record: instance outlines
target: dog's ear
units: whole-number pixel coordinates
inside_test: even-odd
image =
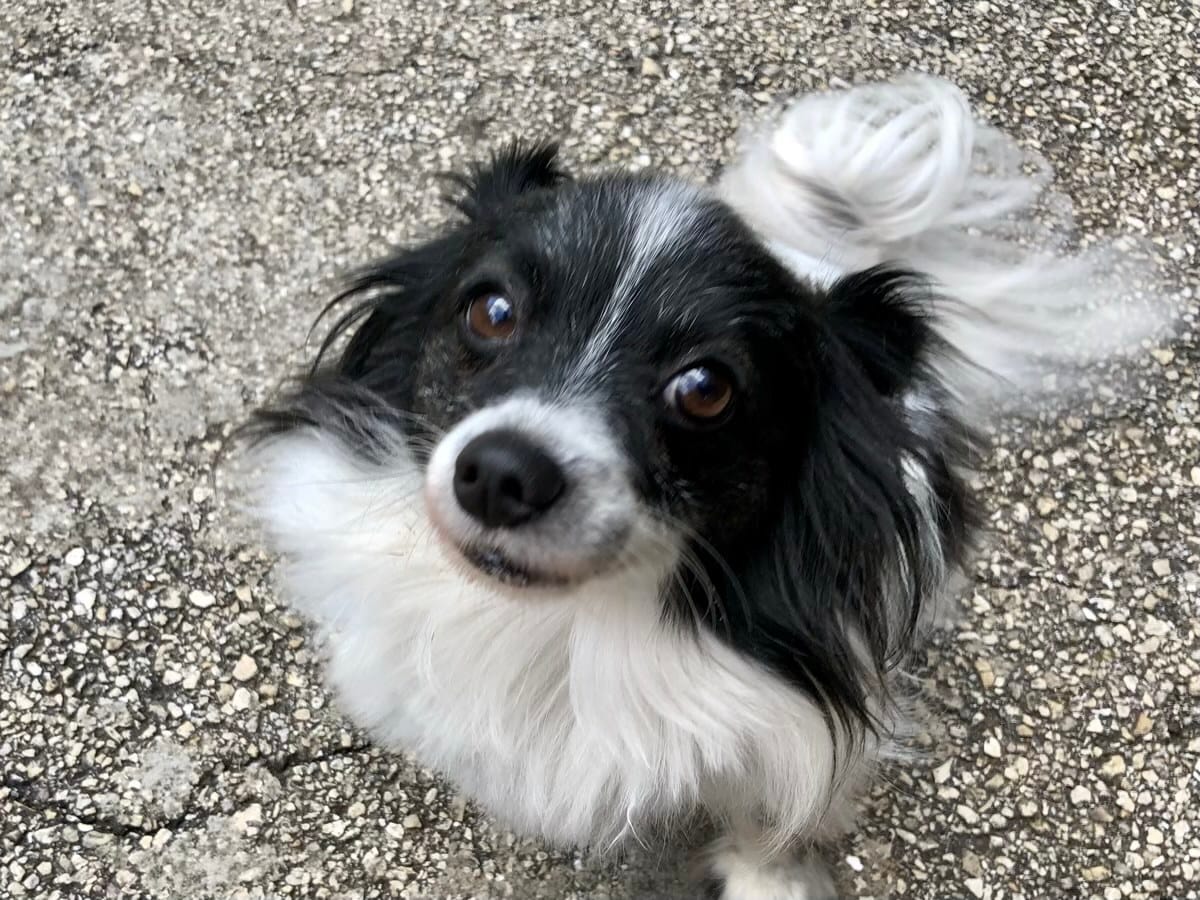
[[[386,448],[386,441],[379,443],[383,423],[403,430],[409,422],[403,410],[410,407],[418,353],[440,285],[444,284],[445,272],[461,254],[460,235],[453,231],[426,243],[396,250],[392,254],[352,273],[337,296],[327,304],[312,329],[316,331],[324,317],[334,317],[307,372],[296,379],[268,405],[258,410],[243,434],[254,440],[302,427],[320,427],[347,440],[357,448]]]
[[[552,142],[531,144],[516,140],[494,153],[487,162],[474,165],[468,172],[446,175],[447,179],[456,187],[456,191],[445,198],[470,220],[477,221],[502,208],[518,197],[539,190],[551,189],[570,179],[570,175],[558,165],[558,145]]]
[[[341,312],[322,341],[314,370],[341,336],[350,335],[336,366],[342,374],[354,378],[361,378],[378,358],[405,359],[414,355],[432,308],[438,297],[438,287],[446,281],[448,268],[463,254],[462,236],[458,231],[452,230],[428,242],[396,249],[391,255],[358,270],[345,284],[343,291],[329,303],[322,315],[337,307]]]
[[[844,276],[830,288],[826,301],[827,322],[832,332],[879,393],[888,397],[897,396],[916,381],[930,353],[945,351],[930,320],[932,289],[919,276],[887,266],[880,266]]]
[[[811,695],[850,734],[882,724],[875,699],[888,691],[888,671],[907,655],[925,597],[929,548],[923,542],[921,505],[905,486],[903,458],[920,451],[895,402],[882,394],[902,372],[900,347],[893,347],[897,358],[872,367],[850,349],[849,341],[828,335],[820,359],[804,372],[815,388],[814,406],[803,415],[803,450],[778,487],[775,512],[764,520],[764,533],[730,562],[748,600],[749,611],[739,619],[741,604],[728,602],[727,613],[734,640]]]

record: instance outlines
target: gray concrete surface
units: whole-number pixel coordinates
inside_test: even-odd
[[[335,274],[439,218],[433,174],[515,134],[559,135],[578,166],[660,164],[706,176],[730,152],[737,122],[798,91],[918,67],[962,83],[986,113],[1054,162],[1088,232],[1127,230],[1156,244],[1168,283],[1188,309],[1178,340],[1140,353],[1128,378],[1057,421],[1005,422],[981,477],[996,534],[960,624],[934,641],[921,666],[935,717],[915,763],[887,772],[835,859],[846,896],[919,898],[1200,897],[1200,875],[1200,440],[1196,329],[1199,37],[1196,5],[1173,0],[1005,2],[663,2],[417,3],[8,0],[0,24],[0,894],[10,897],[646,897],[666,894],[671,860],[644,853],[614,867],[517,841],[481,817],[434,774],[372,748],[340,718],[320,686],[318,650],[273,593],[270,559],[234,515],[214,463],[231,428],[302,357],[306,331]]]

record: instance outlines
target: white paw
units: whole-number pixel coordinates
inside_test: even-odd
[[[714,897],[720,900],[837,900],[836,890],[828,870],[823,862],[812,854],[803,857],[783,856],[767,860],[755,849],[739,845],[727,839],[723,839],[712,846],[706,855],[707,874],[714,887]]]

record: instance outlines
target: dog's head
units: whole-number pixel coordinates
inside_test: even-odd
[[[964,497],[945,460],[912,423],[923,415],[930,435],[938,418],[937,389],[923,363],[933,341],[907,277],[886,271],[864,272],[821,292],[796,278],[725,204],[708,191],[661,175],[619,175],[573,180],[558,167],[553,148],[515,146],[458,180],[460,217],[441,235],[362,271],[343,298],[349,305],[322,350],[323,358],[345,337],[335,360],[323,360],[267,421],[278,427],[318,427],[335,433],[366,457],[399,433],[425,471],[422,501],[449,555],[510,590],[569,595],[571,587],[632,564],[658,558],[668,573],[660,597],[666,614],[710,628],[842,709],[866,712],[860,667],[881,665],[896,652],[915,622],[928,561],[956,549],[950,532]]]

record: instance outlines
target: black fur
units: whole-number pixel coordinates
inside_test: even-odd
[[[470,220],[480,222],[505,211],[515,197],[540,189],[551,188],[571,179],[570,175],[557,165],[557,145],[551,143],[527,144],[518,140],[494,154],[488,164],[475,165],[468,174],[451,173],[445,177],[459,190],[444,198]]]
[[[906,656],[928,595],[941,586],[936,559],[962,563],[977,517],[959,470],[973,452],[974,438],[955,416],[929,361],[946,350],[931,327],[933,295],[917,276],[885,268],[854,274],[823,293],[801,283],[779,264],[731,211],[711,198],[690,199],[689,242],[647,265],[604,367],[589,382],[635,471],[642,502],[686,533],[693,559],[664,598],[664,613],[688,627],[705,627],[814,696],[851,733],[874,725],[873,699],[886,695],[886,673]],[[266,433],[309,426],[336,431],[353,447],[370,454],[380,427],[427,438],[481,406],[521,389],[562,393],[579,375],[571,369],[599,328],[624,266],[635,253],[629,210],[669,182],[660,176],[610,176],[574,181],[558,167],[553,146],[511,147],[456,181],[462,192],[451,200],[464,217],[425,245],[402,250],[358,274],[334,303],[345,307],[324,342],[311,372],[258,420]],[[662,384],[673,372],[702,358],[722,366],[738,386],[732,414],[718,427],[697,430],[662,408]],[[463,305],[483,289],[511,294],[528,324],[520,343],[485,352],[462,338]],[[932,491],[933,523],[906,485],[903,459],[915,462]],[[926,399],[919,411],[906,410],[905,397],[915,391]]]

